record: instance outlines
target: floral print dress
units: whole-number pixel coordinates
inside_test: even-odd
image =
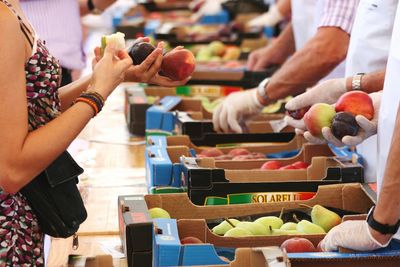
[[[0,187],[0,267],[7,266],[44,266],[43,239],[44,236],[40,229],[35,215],[24,196],[20,193],[12,194],[5,193]],[[42,41],[35,37],[32,43],[28,38],[32,46],[32,54],[25,66],[27,105],[29,131],[32,131],[44,125],[59,115],[60,111],[60,102],[58,96],[57,90],[59,86],[61,69],[59,63],[48,51]],[[20,21],[22,31],[26,37],[27,33],[31,34],[20,18],[9,3],[5,0],[0,0],[0,2],[8,6],[17,16]]]

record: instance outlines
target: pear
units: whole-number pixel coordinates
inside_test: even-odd
[[[312,209],[311,214],[312,222],[320,226],[327,232],[335,226],[341,223],[341,217],[337,214],[336,213],[331,211],[320,205],[314,205]]]
[[[240,237],[253,236],[253,235],[249,230],[242,228],[236,228],[236,227],[227,231],[224,235],[224,237]]]
[[[286,222],[288,223],[284,223],[280,228],[280,230],[296,230],[297,228],[297,224],[293,222]]]
[[[288,230],[276,229],[272,229],[272,235],[299,235],[304,234],[300,232],[295,229],[293,230]]]
[[[161,208],[156,207],[148,210],[149,214],[152,219],[157,218],[171,218],[169,213],[165,210]]]
[[[297,224],[297,228],[296,230],[305,234],[324,234],[326,233],[324,229],[318,225],[315,224],[306,220],[302,220]]]
[[[261,235],[270,235],[271,233],[270,229],[264,226],[263,224],[255,222],[241,222],[236,225],[236,228],[241,228],[245,229],[249,231],[254,235],[260,236]]]
[[[259,218],[254,222],[259,223],[260,223],[264,225],[266,228],[270,229],[270,227],[273,229],[278,229],[283,225],[283,221],[281,218],[274,216],[267,216]]]
[[[240,221],[235,219],[228,219],[231,224],[228,223],[227,221],[224,221],[219,224],[213,228],[212,227],[212,232],[215,234],[219,235],[223,235],[228,231],[231,229],[233,229],[232,224],[235,226],[239,223],[240,223]]]

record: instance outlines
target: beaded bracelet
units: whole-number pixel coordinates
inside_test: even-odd
[[[102,109],[104,105],[105,101],[104,99],[99,93],[95,92],[82,92],[80,96],[74,101],[74,103],[81,102],[83,102],[91,106],[93,110],[95,113],[93,117],[97,115]]]

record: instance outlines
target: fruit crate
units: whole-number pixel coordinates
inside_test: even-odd
[[[149,192],[156,191],[157,187],[168,187],[179,188],[186,187],[186,183],[182,178],[182,165],[180,160],[181,156],[191,156],[202,150],[192,143],[188,136],[152,136],[148,138],[145,154],[146,170],[146,178]],[[244,134],[240,135],[227,135],[220,144],[239,143],[246,142],[240,147],[249,149],[250,151],[266,153],[273,153],[300,148],[304,139],[300,137],[296,137],[292,139],[285,140],[283,139],[271,141],[272,139],[268,138],[268,134]],[[222,147],[222,151],[228,151],[233,148],[231,144],[230,147]],[[214,145],[214,142],[210,142],[210,145]]]
[[[166,96],[157,103],[146,110],[146,130],[162,130],[167,132],[190,135],[193,139],[209,139],[209,136],[228,136],[228,134],[223,135],[214,132],[211,121],[212,114],[203,107],[204,98],[203,100],[191,98],[187,98],[176,96]],[[198,120],[206,120],[206,124],[198,124]],[[283,133],[277,133],[277,136],[280,140],[285,138],[278,135]],[[260,124],[260,119],[257,117],[257,123]],[[208,107],[211,108],[212,103],[208,103]],[[293,127],[288,131],[293,133]],[[269,120],[268,117],[264,117],[265,121]],[[265,133],[269,134],[271,133],[267,132]],[[283,122],[282,117],[281,120]]]
[[[366,192],[363,185],[359,184],[337,184],[320,186],[315,196],[309,200],[269,203],[241,204],[236,205],[202,206],[194,205],[185,193],[172,194],[121,196],[118,199],[119,223],[121,239],[128,262],[128,266],[132,267],[141,266],[151,266],[152,256],[153,231],[154,229],[153,222],[149,216],[148,209],[158,207],[165,210],[175,219],[201,219],[199,222],[203,224],[205,231],[204,220],[213,220],[223,218],[230,218],[240,216],[251,216],[279,212],[283,209],[299,209],[302,203],[311,206],[318,204],[324,206],[362,214],[367,212],[375,202]],[[251,237],[260,245],[278,245],[289,236],[272,236],[270,237]],[[240,242],[248,244],[249,240]],[[321,240],[322,236],[316,238],[316,240]],[[235,241],[231,237],[231,241]],[[272,242],[273,239],[277,243]]]
[[[363,168],[361,164],[352,162],[349,158],[338,157],[326,146],[305,144],[299,154],[291,158],[283,159],[225,160],[216,160],[212,158],[191,158],[181,157],[182,171],[184,175],[189,197],[195,204],[202,205],[234,204],[246,201],[276,201],[280,199],[298,199],[311,197],[319,185],[341,183],[364,182]],[[279,169],[267,167],[261,167],[267,163],[271,163],[286,167]],[[305,164],[302,169],[296,169],[290,165],[296,162]]]
[[[149,86],[142,84],[127,84],[124,89],[125,97],[124,112],[128,129],[131,134],[140,135],[145,135],[145,121],[147,109],[162,98],[166,96],[177,96],[196,97],[202,101],[210,99],[215,99],[227,95],[232,92],[241,91],[242,87],[204,85],[198,85],[174,87]]]

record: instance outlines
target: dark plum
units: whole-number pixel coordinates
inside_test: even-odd
[[[355,120],[355,116],[348,112],[340,112],[335,115],[335,116],[332,123],[331,129],[334,136],[340,140],[345,136],[347,135],[352,136],[356,136],[358,132],[359,128],[359,126]]]
[[[292,117],[294,119],[298,120],[302,119],[307,112],[311,107],[312,106],[307,106],[309,107],[305,107],[297,110],[287,110],[288,115]]]
[[[149,55],[156,49],[152,44],[145,42],[136,42],[130,47],[128,53],[131,58],[132,58],[134,65],[140,65],[147,57]]]

